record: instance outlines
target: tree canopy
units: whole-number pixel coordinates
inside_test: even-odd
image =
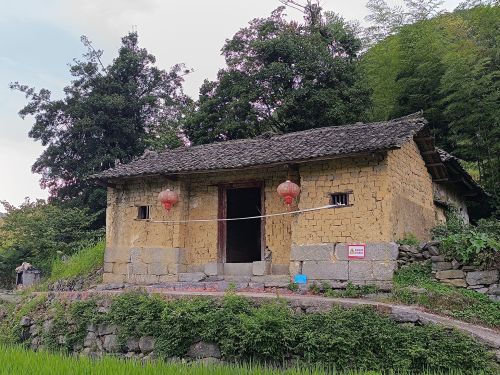
[[[320,7],[310,7],[304,23],[290,22],[285,19],[284,7],[279,7],[269,17],[252,20],[248,27],[243,28],[227,41],[222,50],[227,66],[219,71],[216,81],[205,81],[200,90],[200,96],[192,113],[187,116],[184,128],[189,140],[196,144],[232,139],[251,137],[267,132],[288,132],[317,127],[350,123],[366,119],[366,109],[369,105],[369,92],[358,71],[358,53],[362,44],[347,24],[339,17],[332,13],[321,13]]]
[[[39,91],[18,83],[11,84],[12,88],[22,91],[30,101],[20,112],[21,117],[34,116],[34,124],[28,136],[42,143],[46,148],[32,167],[33,172],[42,174],[41,184],[50,190],[51,199],[82,204],[95,210],[105,206],[105,190],[88,181],[88,176],[114,166],[118,162],[128,162],[135,156],[141,155],[148,145],[160,147],[167,143],[179,144],[177,128],[183,108],[190,101],[182,92],[183,75],[187,73],[183,65],[176,65],[167,71],[155,67],[155,57],[139,46],[137,33],[130,33],[124,37],[117,56],[108,67],[101,63],[102,51],[95,50],[87,38],[82,37],[82,41],[89,48],[82,61],[77,59],[69,69],[74,78],[64,90],[64,99],[52,99],[50,90],[43,89]]]
[[[422,110],[434,131],[438,145],[464,160],[472,174],[476,174],[485,188],[492,194],[498,207],[500,194],[500,84],[500,7],[483,5],[468,9],[461,9],[403,27],[396,34],[385,39],[373,47],[364,55],[362,65],[373,92],[373,106],[371,116],[373,120],[381,120]]]

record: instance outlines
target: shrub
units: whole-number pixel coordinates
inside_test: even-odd
[[[431,326],[416,327],[399,325],[369,308],[342,309],[335,308],[328,312],[309,314],[294,314],[287,304],[279,300],[256,307],[243,297],[230,293],[221,301],[200,298],[169,301],[139,293],[130,293],[115,298],[111,306],[108,319],[124,329],[122,333],[133,336],[151,335],[156,338],[157,346],[155,352],[162,357],[184,356],[191,344],[199,340],[210,341],[218,344],[224,357],[228,360],[243,362],[279,363],[294,361],[298,363],[317,364],[340,369],[364,368],[369,369],[385,369],[396,368],[405,370],[440,369],[458,367],[466,371],[487,368],[489,359],[483,347],[460,333]]]
[[[440,249],[448,258],[454,258],[463,263],[476,265],[485,268],[500,268],[500,222],[495,219],[483,219],[479,221],[477,226],[466,224],[458,214],[456,209],[451,209],[446,212],[447,222],[433,229],[433,237],[440,240]]]
[[[397,242],[399,245],[403,245],[416,246],[419,244],[419,241],[415,235],[416,234],[410,233],[405,233],[403,239],[398,240]]]

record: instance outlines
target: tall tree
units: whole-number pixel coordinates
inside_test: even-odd
[[[369,12],[365,19],[371,24],[364,31],[364,41],[367,46],[371,46],[385,38],[397,32],[402,26],[430,18],[440,13],[443,0],[403,0],[404,6],[391,6],[387,4],[386,0],[368,0],[366,7],[368,8]]]
[[[193,112],[187,117],[184,129],[189,139],[196,144],[256,136],[268,131],[287,132],[359,121],[366,119],[366,110],[369,105],[369,93],[361,78],[357,68],[358,61],[357,53],[362,45],[342,19],[332,13],[321,13],[321,9],[312,5],[306,15],[304,23],[290,22],[285,19],[284,6],[275,10],[270,17],[251,21],[248,27],[243,28],[227,41],[222,50],[227,66],[219,71],[216,82],[205,81],[200,90],[200,97]]]
[[[500,100],[500,36],[500,6],[477,6],[471,9],[462,9],[400,28],[397,34],[391,36],[369,49],[364,56],[362,65],[373,92],[373,120],[380,120],[422,109],[434,131],[438,145],[464,160],[465,164],[496,201],[496,207],[500,210],[500,114],[498,104]]]
[[[126,162],[143,153],[148,144],[158,144],[160,135],[167,129],[174,136],[166,139],[175,142],[175,128],[183,108],[189,101],[182,91],[183,75],[187,73],[183,65],[176,65],[167,71],[155,67],[155,57],[139,46],[137,33],[130,33],[124,37],[117,56],[108,67],[101,63],[102,51],[95,50],[87,38],[82,37],[82,42],[89,48],[82,61],[76,60],[69,70],[74,78],[64,90],[64,99],[52,100],[50,91],[45,89],[39,91],[16,82],[10,86],[24,93],[30,102],[19,112],[21,117],[34,116],[34,124],[28,136],[42,143],[46,148],[32,167],[33,172],[42,174],[41,184],[50,190],[52,200],[67,201],[97,210],[105,206],[105,190],[88,181],[88,176],[114,166],[117,161]]]

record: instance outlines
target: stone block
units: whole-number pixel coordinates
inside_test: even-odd
[[[114,263],[110,262],[105,262],[103,268],[103,272],[113,272],[113,267]]]
[[[293,276],[300,273],[301,269],[301,262],[299,261],[291,261],[289,267],[289,273],[292,277]]]
[[[159,277],[161,277],[156,275],[138,274],[132,274],[128,275],[127,280],[129,283],[136,284],[155,284],[159,283]]]
[[[289,274],[289,265],[287,264],[274,264],[273,262],[271,269],[271,273],[274,275],[280,275]]]
[[[123,247],[107,247],[105,250],[104,258],[104,262],[112,263],[117,262],[121,262],[125,263],[130,262],[130,257],[128,249]]]
[[[186,264],[186,269],[184,272],[192,273],[195,272],[203,272],[204,270],[204,264]]]
[[[116,274],[121,274],[125,275],[128,274],[129,270],[129,263],[115,263],[113,267],[113,271],[112,272]]]
[[[168,274],[176,275],[180,273],[183,273],[188,272],[186,265],[183,264],[171,263],[172,264],[168,264],[167,269],[168,267]]]
[[[153,351],[155,347],[155,338],[148,336],[143,336],[145,337],[141,337],[139,341],[139,347],[141,352],[144,353],[149,353]]]
[[[225,263],[224,266],[224,275],[239,276],[252,276],[253,274],[253,264],[251,263]]]
[[[200,341],[199,342],[192,344],[189,349],[187,353],[188,357],[197,359],[210,358],[221,358],[221,354],[219,346],[216,343]]]
[[[397,267],[396,266],[396,261],[375,261],[372,263],[373,271],[373,279],[376,280],[382,281],[387,280],[392,280],[394,272]]]
[[[436,272],[435,277],[435,278],[440,280],[445,279],[458,279],[463,278],[465,277],[465,273],[463,271],[459,270],[443,270],[445,271],[440,271]]]
[[[288,275],[267,275],[263,276],[255,276],[251,277],[250,281],[251,283],[255,283],[264,284],[265,287],[287,287],[290,282],[290,276]]]
[[[196,282],[203,281],[206,277],[205,273],[201,272],[194,272],[192,273],[179,273],[178,276],[179,282]]]
[[[330,280],[348,280],[348,261],[304,261],[303,266],[303,274],[307,275],[308,279],[313,280],[329,279]]]
[[[103,276],[103,283],[121,283],[125,281],[125,275],[110,273],[104,273]]]
[[[444,262],[446,261],[445,256],[439,255],[435,256],[431,256],[431,261],[434,262]]]
[[[137,352],[140,350],[139,343],[139,339],[134,337],[131,337],[127,339],[125,345],[125,350],[128,352]]]
[[[147,273],[149,274],[161,276],[161,275],[165,275],[169,273],[168,269],[167,264],[161,263],[149,263],[147,267],[148,272]]]
[[[143,262],[148,263],[162,263],[166,264],[173,263],[185,264],[184,253],[184,249],[178,248],[142,248],[140,257]]]
[[[499,277],[499,270],[490,270],[488,271],[478,271],[468,272],[466,277],[466,281],[468,285],[476,285],[483,284],[487,285],[494,284],[498,281]]]
[[[463,288],[467,287],[466,281],[462,278],[458,278],[456,279],[441,279],[440,281],[443,283],[455,286],[456,287],[461,287]]]
[[[211,263],[206,263],[204,266],[204,273],[209,276],[213,276],[222,275],[224,272],[224,267],[223,263],[213,262],[209,262]]]
[[[491,285],[488,291],[488,295],[489,294],[497,296],[500,296],[500,285],[496,284],[498,285]]]
[[[451,262],[432,262],[432,270],[435,271],[451,270],[453,267]]]
[[[107,352],[111,353],[118,352],[120,348],[120,345],[119,340],[117,335],[113,334],[104,337],[103,346],[104,350]]]
[[[137,275],[144,275],[148,274],[148,265],[145,263],[138,261],[137,262],[131,263],[128,268],[129,271],[128,274]]]
[[[306,245],[292,245],[291,250],[290,256],[290,260],[295,261],[331,261],[335,260],[335,248],[334,244],[330,243],[328,244]]]
[[[158,277],[158,282],[161,283],[169,283],[176,282],[178,281],[178,277],[177,273],[176,275],[169,274],[171,275],[162,275]]]
[[[269,275],[271,272],[271,262],[267,261],[254,261],[252,264],[252,274],[255,276]]]
[[[398,246],[396,243],[388,242],[383,242],[379,243],[366,243],[365,252],[365,256],[364,260],[397,260],[399,253]],[[335,255],[336,259],[343,260],[349,260],[348,255],[348,243],[338,243],[335,247]]]
[[[349,280],[374,280],[373,271],[373,266],[372,262],[368,261],[363,261],[359,260],[355,261],[349,261],[348,274]]]

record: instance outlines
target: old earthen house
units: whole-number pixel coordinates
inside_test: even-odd
[[[104,283],[123,282],[149,284],[179,281],[220,280],[243,280],[272,286],[289,282],[298,273],[306,275],[309,281],[345,282],[382,284],[390,282],[397,259],[397,241],[410,232],[422,240],[429,239],[430,229],[440,220],[444,220],[443,209],[450,204],[458,207],[467,219],[465,200],[480,193],[480,189],[453,156],[437,149],[423,118],[417,114],[385,122],[321,128],[282,135],[276,135],[168,150],[160,153],[148,153],[130,163],[117,166],[100,174],[97,178],[108,187],[107,224]],[[291,206],[292,211],[330,206],[326,208],[285,215],[267,216],[288,211],[276,189],[278,185],[288,178],[300,186],[301,192]],[[168,213],[158,201],[158,193],[167,188],[178,193],[179,200]],[[364,251],[349,255],[354,245],[364,245]],[[267,217],[246,220],[223,220],[262,215]]]

